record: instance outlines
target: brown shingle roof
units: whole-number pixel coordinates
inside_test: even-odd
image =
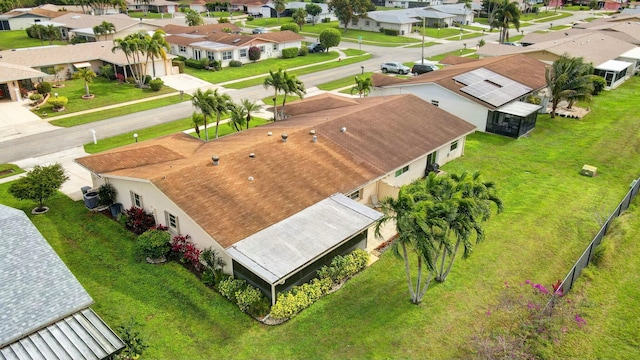
[[[439,64],[448,65],[455,65],[465,63],[473,62],[478,60],[478,59],[467,57],[448,55],[443,59],[439,61]]]
[[[210,24],[195,26],[187,26],[172,24],[167,25],[161,28],[167,34],[192,34],[205,35],[218,32],[223,32],[223,29],[228,28],[232,31],[238,31],[242,29],[235,24],[225,23],[217,23],[215,24]]]
[[[399,95],[356,99],[349,107],[335,100],[335,107],[312,113],[303,113],[288,119],[220,138],[207,143],[179,134],[131,145],[125,148],[81,158],[76,161],[95,172],[107,175],[148,179],[225,248],[337,192],[348,193],[474,130],[474,126],[412,95]],[[300,104],[291,104],[291,108],[315,108],[314,98]],[[211,155],[220,156],[220,166],[212,166]],[[317,143],[311,141],[310,129],[316,129]],[[141,160],[129,160],[134,150]],[[287,142],[283,143],[280,137],[283,132],[288,134]],[[248,153],[255,153],[255,158],[250,158]],[[160,158],[154,158],[154,154],[160,154]],[[157,147],[167,148],[160,152]],[[346,126],[346,132],[339,131]]]
[[[267,4],[270,0],[231,0],[230,3],[231,5],[242,6],[242,5],[247,6],[259,6]]]
[[[127,63],[126,56],[120,51],[112,52],[113,42],[109,41],[104,41],[100,42],[94,42],[71,45],[27,48],[14,51],[0,51],[1,58],[0,63],[6,63],[19,64],[31,67],[40,67],[61,64],[65,64],[96,60],[103,60],[111,63],[123,65]]]

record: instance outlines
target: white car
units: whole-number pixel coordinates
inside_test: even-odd
[[[408,67],[399,62],[387,62],[382,64],[381,65],[381,71],[384,73],[393,72],[391,73],[404,74],[409,74],[412,70]]]

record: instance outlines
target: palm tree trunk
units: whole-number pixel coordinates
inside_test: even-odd
[[[403,255],[405,266],[405,271],[407,278],[408,286],[410,293],[410,295],[413,302],[414,297],[415,299],[415,294],[412,285],[410,269],[409,262],[408,254],[407,251],[406,246],[403,242],[402,247]]]
[[[218,134],[220,118],[221,117],[219,113],[217,116],[216,126],[215,135],[216,140],[218,138]]]
[[[459,246],[461,242],[462,241],[458,240],[451,255],[451,259],[449,264],[444,274],[441,274],[441,278],[440,282],[444,282],[446,279],[451,269],[456,257]]]
[[[420,292],[418,296],[418,303],[421,303],[426,292],[429,286],[431,281],[433,278],[433,273],[431,272],[429,272],[429,276],[424,286]]]
[[[418,272],[415,291],[413,292],[412,297],[412,301],[415,305],[420,303],[419,299],[419,295],[421,287],[422,275],[422,259],[419,255],[417,260],[418,264]]]
[[[204,125],[205,139],[207,141],[209,140],[208,136],[207,123],[207,119],[205,114],[203,114],[204,121]]]
[[[88,97],[90,96],[89,88],[88,83],[85,79],[84,85],[87,98]]]
[[[273,100],[274,102],[274,121],[277,121],[277,94],[278,90],[276,87],[276,89]]]

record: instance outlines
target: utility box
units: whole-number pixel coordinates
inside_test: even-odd
[[[580,173],[585,176],[593,177],[596,176],[597,170],[597,168],[593,166],[588,165],[584,165],[582,168]]]

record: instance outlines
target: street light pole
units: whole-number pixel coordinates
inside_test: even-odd
[[[425,18],[423,15],[422,20],[422,47],[421,60],[421,64],[425,64],[424,63],[425,54],[424,56],[425,39]]]
[[[361,75],[363,75],[364,71],[364,66],[360,66],[361,68]]]

